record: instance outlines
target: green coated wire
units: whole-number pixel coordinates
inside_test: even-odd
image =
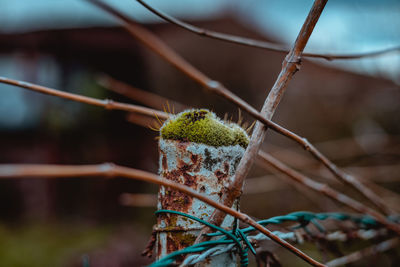
[[[246,244],[249,249],[250,247],[250,249],[255,256],[256,254],[256,252],[254,248],[251,244],[247,238],[247,237],[240,229],[236,229],[236,231],[238,234]]]
[[[217,231],[216,233],[206,234],[211,237],[224,236],[217,240],[208,241],[193,245],[178,251],[173,252],[162,259],[152,264],[151,267],[164,267],[174,263],[175,259],[180,255],[206,251],[211,247],[223,244],[227,244],[236,243],[241,260],[241,266],[248,266],[248,249],[250,249],[253,254],[257,253],[247,238],[246,234],[257,230],[252,226],[242,229],[235,227],[231,232],[188,214],[176,211],[168,210],[160,210],[155,213],[168,213],[175,214],[186,217],[199,222]],[[323,233],[327,232],[322,225],[317,221],[332,219],[340,221],[351,221],[365,228],[375,228],[381,226],[381,224],[368,215],[352,215],[344,213],[335,212],[329,213],[315,213],[304,211],[300,211],[281,216],[277,216],[257,222],[265,227],[269,224],[280,224],[288,221],[297,222],[300,224],[292,228],[302,228],[309,233],[308,226],[310,223],[316,226],[317,229]],[[397,217],[393,217],[392,221],[396,222],[400,219]],[[244,249],[239,241],[243,241],[246,245]]]
[[[356,223],[369,228],[376,227],[380,226],[380,223],[375,220],[371,217],[367,215],[351,215],[343,213],[319,213],[317,214],[310,212],[299,211],[301,212],[296,212],[288,214],[289,215],[279,216],[273,217],[268,219],[259,221],[258,223],[264,226],[271,224],[280,224],[287,221],[299,222],[300,226],[298,227],[303,227],[307,225],[316,219],[321,220],[325,220],[329,218],[337,220],[342,221],[350,220]],[[241,230],[245,233],[257,230],[253,227],[248,227]]]
[[[243,249],[240,243],[236,237],[231,233],[222,228],[212,224],[208,222],[191,215],[176,211],[170,210],[159,210],[155,212],[155,214],[164,213],[168,213],[180,215],[191,219],[199,222],[222,233],[226,234],[225,235],[230,237],[238,246],[240,250],[244,250]]]
[[[193,245],[179,251],[176,251],[168,255],[159,261],[152,264],[151,267],[156,267],[167,266],[173,263],[176,257],[180,255],[185,254],[199,252],[203,251],[207,249],[205,246],[227,243],[226,241],[229,241],[229,243],[235,242],[239,250],[239,254],[241,258],[241,266],[246,267],[248,264],[248,255],[246,249],[243,248],[238,237],[222,228],[203,220],[191,215],[184,213],[176,211],[170,210],[159,210],[155,212],[157,214],[162,213],[166,213],[175,214],[186,217],[199,222],[215,230],[216,230],[225,235],[225,239],[229,237],[232,240],[227,240],[223,239],[212,241],[208,241]],[[251,250],[255,252],[253,248],[251,246]],[[251,245],[248,241],[247,243]]]

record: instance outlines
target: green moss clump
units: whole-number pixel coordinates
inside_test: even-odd
[[[166,121],[160,130],[161,134],[161,138],[165,139],[185,141],[200,143],[216,147],[224,146],[239,145],[246,148],[249,142],[249,138],[246,132],[239,125],[232,123],[225,123],[217,117],[214,113],[204,109],[197,110],[189,110],[178,114],[172,118]]]

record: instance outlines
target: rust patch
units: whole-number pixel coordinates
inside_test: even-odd
[[[183,177],[185,178],[184,184],[187,186],[191,187],[195,189],[197,188],[197,177],[195,176],[190,175],[187,173],[183,173]]]
[[[191,172],[195,168],[195,164],[189,164],[178,158],[177,161],[177,169],[172,170],[170,171],[166,170],[164,163],[163,166],[163,170],[162,174],[164,178],[190,187],[196,189],[197,185],[196,176],[191,175],[187,172]],[[166,189],[165,194],[160,198],[160,202],[163,209],[167,209],[184,212],[186,213],[191,209],[193,198],[183,193],[169,189]],[[181,148],[186,145],[186,143],[180,142],[177,144],[181,145],[180,149]],[[196,157],[191,157],[192,161],[197,161]],[[164,154],[163,156],[162,162],[164,162]]]
[[[171,254],[169,253],[179,250],[179,244],[176,239],[171,236],[172,235],[171,233],[167,233],[167,254]]]
[[[201,164],[197,164],[194,169],[193,172],[199,172],[201,168]]]
[[[167,230],[171,229],[175,229],[176,228],[177,220],[177,215],[171,214],[159,214],[157,217],[157,222],[159,226],[162,223],[160,222],[164,222],[166,226],[165,229]]]
[[[183,161],[179,159],[178,160],[178,166],[177,166],[179,170],[179,171],[183,172],[190,171],[193,169],[193,165],[188,164]]]
[[[162,153],[162,167],[164,171],[167,171],[168,169],[167,159],[165,153]]]
[[[214,173],[217,178],[221,181],[221,180],[225,180],[229,175],[229,165],[226,161],[224,164],[224,172],[223,172],[220,170],[216,170]]]
[[[180,249],[187,247],[193,244],[196,238],[196,236],[195,235],[183,232],[177,232],[172,234],[175,236],[177,243],[178,241],[177,245],[179,248]]]
[[[230,176],[230,172],[233,172],[240,159],[215,155],[208,149],[204,149],[204,154],[199,155],[187,150],[191,142],[181,141],[175,141],[174,146],[178,155],[172,155],[175,166],[168,170],[168,161],[164,152],[161,152],[162,176],[167,179],[187,186],[201,193],[205,193],[209,190],[213,197],[218,195],[220,200],[227,189],[223,185],[225,180]],[[158,226],[160,226],[160,233],[167,239],[163,239],[164,245],[158,240],[159,252],[162,246],[167,254],[182,249],[193,244],[196,237],[194,230],[189,233],[176,224],[182,220],[178,215],[170,214],[159,214],[158,219]],[[205,219],[209,217],[206,204],[196,204],[196,212],[194,209],[193,198],[185,194],[164,186],[164,193],[159,195],[159,204],[161,209],[166,209],[189,213],[197,212],[199,217]],[[237,160],[233,167],[228,163]],[[187,221],[181,221],[189,225],[193,224]],[[201,114],[194,119],[201,119]],[[178,263],[184,258],[180,258]]]
[[[196,236],[195,235],[182,232],[176,232],[172,233],[167,233],[167,245],[166,243],[167,249],[167,254],[169,254],[175,251],[183,249],[193,244],[196,238]],[[183,255],[175,259],[178,264],[182,262],[184,258],[184,256]]]
[[[163,172],[163,177],[169,180],[179,183],[181,183],[180,174],[181,173],[177,170],[171,170],[170,172],[166,171]]]
[[[177,148],[182,151],[184,151],[182,152],[186,151],[187,147],[190,143],[191,142],[185,141],[178,141],[177,144]]]
[[[190,210],[192,203],[192,198],[181,192],[168,189],[166,189],[165,194],[160,200],[161,201],[161,205],[163,209],[167,209],[184,212],[186,213]]]
[[[192,154],[191,156],[191,160],[194,166],[193,168],[193,172],[199,172],[201,168],[202,162],[202,157],[200,155],[196,155]]]
[[[225,162],[224,165],[224,170],[226,174],[229,174],[229,166],[228,162]]]
[[[199,156],[194,154],[191,154],[190,158],[193,164],[196,164],[198,160]]]
[[[197,185],[197,177],[189,174],[188,172],[192,172],[195,167],[195,164],[188,164],[183,161],[179,159],[178,158],[177,166],[178,170],[171,170],[170,172],[166,171],[163,172],[163,176],[169,180],[176,181],[174,182],[182,183],[182,177],[183,179],[183,184],[184,184],[195,189],[196,189]]]
[[[218,170],[214,172],[215,176],[220,180],[224,179],[227,175],[223,172],[219,170]]]

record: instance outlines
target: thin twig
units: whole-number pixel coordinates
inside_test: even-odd
[[[265,101],[260,114],[267,119],[271,119],[286,89],[289,82],[300,67],[300,57],[317,22],[328,0],[315,0],[313,5],[300,31],[292,49],[283,61],[281,72],[276,80]],[[257,122],[253,131],[250,142],[237,168],[234,178],[228,186],[221,199],[225,205],[231,207],[233,204],[234,200],[240,197],[242,190],[244,181],[253,164],[262,143],[263,143],[267,128],[264,124]],[[216,210],[208,221],[219,226],[225,217],[226,215]],[[197,239],[200,240],[202,236]]]
[[[266,228],[256,222],[247,215],[224,205],[213,200],[207,196],[197,192],[186,186],[161,177],[152,173],[127,167],[120,166],[110,163],[93,165],[68,165],[24,164],[0,164],[0,178],[33,178],[38,177],[42,178],[63,177],[89,177],[104,176],[108,178],[121,177],[138,180],[172,188],[180,191],[198,199],[220,210],[229,214],[254,227],[276,242],[313,266],[325,266],[308,256],[292,245],[273,234]]]
[[[362,177],[361,183],[365,187],[371,190],[376,196],[380,196],[380,201],[384,203],[385,205],[382,210],[384,210],[386,214],[393,214],[398,213],[398,204],[400,200],[400,195],[376,183],[383,183],[393,181],[399,181],[396,177],[392,177],[391,174],[396,174],[397,165],[383,167],[384,171],[380,172],[380,166],[358,168],[348,167],[342,167],[343,173],[355,173],[355,177]],[[280,151],[274,150],[273,153],[268,152],[275,157],[278,155],[280,156],[276,158],[280,158],[284,159],[286,164],[290,163],[291,167],[302,171],[306,170],[309,172],[324,176],[328,183],[342,181],[339,179],[333,180],[333,179],[326,177],[325,169],[321,169],[321,166],[313,164],[304,154],[287,149],[281,149]],[[374,179],[373,174],[375,173],[379,176]],[[365,172],[359,172],[359,170],[365,170]],[[387,200],[392,197],[392,201]],[[335,144],[334,141],[329,143]],[[326,151],[330,151],[329,149],[325,149]],[[390,172],[387,170],[393,170]]]
[[[164,121],[162,120],[164,119],[160,118],[157,121],[157,117],[150,117],[148,116],[135,113],[129,113],[128,115],[127,113],[126,120],[129,122],[143,127],[158,132],[158,131],[160,127],[160,122]]]
[[[140,125],[144,127],[152,127],[148,116],[159,118],[157,119],[165,120],[169,117],[168,113],[163,112],[153,109],[129,104],[114,102],[110,100],[102,100],[65,92],[50,88],[16,80],[11,79],[0,76],[0,83],[4,83],[25,88],[31,90],[64,98],[93,105],[101,106],[108,109],[117,109],[132,112],[128,119],[129,121]],[[337,177],[341,178],[341,175],[347,175],[347,177],[352,177],[339,170],[336,166],[320,153],[319,154],[325,160],[321,163],[328,163],[324,165],[336,171]],[[362,188],[363,184],[354,178],[353,183],[359,183],[360,188],[364,193],[367,189],[375,195],[369,188]],[[375,200],[371,197],[374,203],[385,202],[376,196],[374,197],[379,199]],[[387,210],[392,210],[386,204],[382,206]],[[309,148],[318,152],[310,143]]]
[[[3,83],[19,87],[38,92],[63,98],[71,100],[88,104],[102,107],[106,109],[113,110],[120,110],[137,113],[152,117],[156,116],[164,120],[168,118],[168,114],[167,113],[144,107],[131,104],[117,102],[108,99],[102,100],[76,94],[65,92],[58,90],[30,83],[7,78],[0,76],[0,83]]]
[[[316,158],[320,161],[340,180],[351,186],[361,193],[369,200],[373,203],[382,211],[386,214],[390,214],[393,212],[388,205],[376,194],[368,187],[353,176],[347,173],[340,169],[334,164],[324,155],[319,151],[312,145],[311,145],[306,149]]]
[[[400,226],[389,221],[383,216],[379,213],[374,210],[355,200],[333,189],[326,184],[320,183],[315,181],[292,169],[287,166],[278,160],[264,152],[260,151],[259,154],[259,158],[266,164],[276,169],[285,174],[292,179],[297,182],[317,192],[321,193],[330,198],[345,205],[350,208],[354,210],[363,214],[367,214],[386,227],[400,235]]]
[[[124,193],[120,195],[119,200],[120,204],[124,206],[141,207],[150,207],[155,208],[157,205],[157,195],[155,194],[132,193],[131,193]]]
[[[326,263],[327,266],[332,267],[341,266],[349,264],[359,260],[366,257],[375,255],[397,247],[399,244],[399,239],[397,238],[394,238],[387,240],[380,243],[350,254],[339,258],[337,258]]]
[[[276,173],[260,177],[256,177],[247,179],[243,189],[243,195],[251,194],[255,194],[268,193],[272,191],[284,190],[288,188],[288,185],[283,182],[289,182],[289,184],[293,186],[296,185],[296,189],[300,190],[300,194],[310,198],[315,204],[321,206],[326,204],[312,199],[309,195],[303,193],[307,192],[302,190],[299,188],[304,188],[294,182],[279,172],[275,171]],[[369,188],[370,187],[380,195],[382,195],[384,199],[390,207],[395,213],[399,213],[400,196],[396,193],[385,188],[377,185],[373,183],[368,183]],[[275,180],[276,176],[284,178],[283,180]],[[337,187],[337,180],[331,180],[327,183],[335,182]],[[345,187],[341,186],[340,190],[345,190]],[[259,153],[265,153],[261,149]],[[257,161],[256,163],[262,164],[261,162]],[[261,159],[261,156],[258,156],[258,159]]]
[[[21,82],[0,77],[0,82],[3,82],[9,84],[14,85],[41,92],[70,99],[76,101],[84,102],[85,103],[92,104],[100,106],[103,106],[101,100],[99,100],[91,98],[63,92],[48,88],[47,87],[39,86],[28,83]],[[153,115],[158,113],[152,109],[148,109],[149,112],[145,112],[150,116],[155,116]],[[67,173],[65,176],[61,173],[61,174],[57,176],[60,176],[62,177],[69,176],[71,175]],[[131,111],[138,112],[137,109],[130,109],[127,111]],[[30,174],[35,176],[35,173]],[[140,110],[143,108],[139,106]],[[57,173],[53,173],[54,176]],[[160,117],[162,116],[161,112]],[[132,105],[127,105],[130,106]]]
[[[190,32],[197,34],[201,36],[219,40],[224,41],[231,43],[272,51],[283,53],[288,53],[289,49],[287,46],[264,41],[218,32],[198,27],[188,23],[182,21],[163,12],[148,4],[142,0],[137,0],[139,3],[151,12],[161,18],[170,23],[180,27]],[[302,57],[320,58],[328,60],[339,60],[337,59],[346,60],[373,57],[392,52],[396,51],[400,51],[400,45],[395,47],[389,48],[381,50],[369,52],[348,54],[330,54],[308,53],[303,53]]]
[[[356,189],[361,193],[369,200],[386,213],[390,213],[390,209],[385,204],[376,194],[353,177],[340,171],[336,165],[324,156],[306,139],[271,121],[242,99],[231,92],[223,85],[217,81],[211,79],[180,56],[155,35],[109,5],[99,0],[87,0],[106,12],[120,20],[127,31],[145,46],[157,54],[190,78],[206,88],[211,92],[222,97],[231,102],[249,114],[260,122],[277,132],[295,141],[312,154],[315,158],[321,162],[340,180],[348,184]],[[297,60],[299,60],[301,55],[296,58],[287,59],[291,65],[299,66],[293,63]]]
[[[173,107],[177,112],[183,111],[188,108],[187,106],[158,95],[132,86],[126,83],[117,80],[107,75],[103,74],[97,78],[100,85],[104,87],[109,90],[113,91],[147,106],[160,110],[164,109],[169,106]],[[166,110],[170,113],[173,112],[170,110]]]

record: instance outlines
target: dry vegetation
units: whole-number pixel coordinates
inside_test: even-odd
[[[151,11],[169,22],[202,36],[226,41],[230,48],[234,43],[251,47],[246,49],[262,49],[283,53],[287,53],[282,63],[282,67],[263,104],[259,111],[221,83],[208,76],[186,60],[152,32],[102,1],[87,0],[120,21],[122,25],[136,41],[159,56],[193,81],[209,92],[220,97],[246,113],[245,118],[249,121],[256,120],[249,145],[237,169],[235,178],[228,186],[223,196],[223,203],[218,203],[188,187],[160,177],[153,173],[108,163],[88,165],[4,164],[0,165],[0,178],[14,178],[97,177],[101,176],[109,178],[120,177],[139,180],[173,188],[197,198],[217,208],[209,222],[219,226],[227,213],[233,215],[244,223],[250,225],[305,261],[314,266],[325,266],[320,257],[316,260],[311,250],[306,247],[306,253],[272,233],[272,230],[257,223],[255,219],[245,212],[251,211],[251,196],[245,195],[248,191],[262,188],[260,192],[266,195],[262,198],[268,202],[269,194],[275,202],[280,196],[274,196],[274,188],[287,188],[289,183],[293,192],[295,187],[300,193],[288,195],[286,201],[296,203],[298,196],[303,201],[320,205],[321,208],[310,207],[312,210],[335,211],[331,207],[368,215],[389,231],[387,238],[400,234],[400,226],[387,216],[398,213],[399,195],[374,182],[374,178],[361,178],[349,173],[358,173],[351,170],[338,167],[334,162],[340,162],[342,151],[332,152],[339,147],[343,147],[343,152],[347,151],[349,144],[354,145],[354,141],[339,140],[333,144],[324,144],[331,147],[320,150],[329,152],[330,159],[316,147],[324,148],[323,144],[315,146],[304,137],[271,120],[291,81],[307,57],[319,58],[331,60],[350,60],[355,58],[375,56],[398,48],[370,53],[349,55],[302,54],[324,8],[327,0],[316,0],[313,5],[303,25],[293,46],[289,48],[272,43],[215,32],[184,23],[157,10],[142,1],[138,1]],[[97,80],[106,88],[131,99],[146,106],[136,105],[109,100],[103,100],[7,78],[0,76],[0,82],[38,92],[101,107],[110,110],[121,110],[129,113],[127,119],[135,124],[146,127],[155,120],[166,120],[172,111],[171,109],[162,111],[160,106],[168,103],[176,109],[181,110],[192,105],[189,101],[183,104],[169,100],[157,94],[153,94],[131,86],[108,76],[103,75]],[[328,266],[354,261],[364,254],[372,255],[397,246],[397,239],[393,238],[379,248],[370,248],[329,263]],[[230,208],[236,198],[241,195],[244,183],[249,174],[261,176],[265,174],[263,168],[275,176],[248,179],[245,189],[243,213]],[[268,129],[298,145],[297,149],[293,145],[288,149],[273,149],[274,142],[280,137],[265,137]],[[286,213],[275,204],[265,206],[273,210],[269,215],[280,215]],[[337,246],[321,245],[322,249],[337,252]],[[303,133],[307,133],[307,125],[295,126]],[[293,83],[307,83],[308,81],[294,80]],[[263,146],[263,142],[268,142],[268,152]],[[258,166],[256,172],[252,167],[256,161]],[[196,242],[202,242],[205,236],[200,236]],[[291,114],[292,120],[296,121],[297,114]],[[129,203],[129,195],[125,195],[125,203]],[[268,244],[264,250],[268,251],[272,245]],[[369,171],[359,172],[368,176]],[[317,176],[329,177],[320,180]],[[209,228],[204,228],[203,233],[208,232]],[[305,152],[299,151],[298,147],[303,148]],[[355,148],[351,153],[358,153]]]

